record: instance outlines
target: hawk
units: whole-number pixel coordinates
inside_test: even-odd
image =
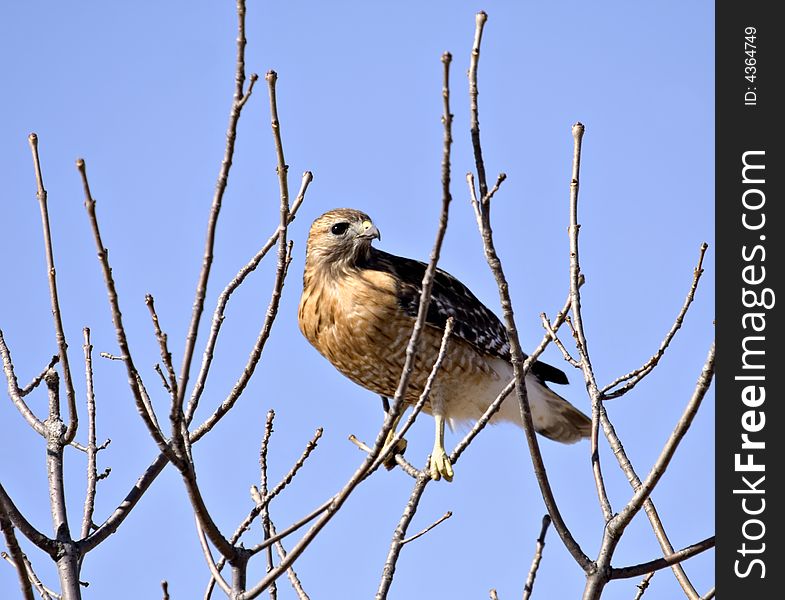
[[[326,212],[312,223],[307,242],[303,289],[297,318],[302,334],[337,370],[357,384],[386,398],[394,395],[405,360],[406,349],[417,314],[426,263],[390,254],[373,247],[371,242],[382,237],[369,216],[358,210],[342,208]],[[436,433],[430,464],[431,477],[451,481],[454,472],[444,447],[444,425],[477,420],[514,376],[506,329],[495,314],[481,303],[467,287],[447,272],[436,269],[431,298],[419,350],[404,401],[410,405],[417,402],[438,352],[448,317],[454,317],[453,335],[424,411],[434,416]],[[540,361],[534,363],[525,380],[535,431],[550,439],[570,444],[590,435],[590,418],[548,387],[547,383],[567,384],[567,376],[559,369]],[[523,426],[515,395],[509,395],[491,422],[508,421]]]

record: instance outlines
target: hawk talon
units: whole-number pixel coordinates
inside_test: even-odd
[[[431,478],[437,481],[443,477],[447,482],[452,482],[454,473],[449,457],[443,448],[434,448],[430,461],[429,469]]]
[[[382,464],[388,471],[394,469],[397,464],[395,456],[404,454],[408,444],[407,440],[403,438],[398,440],[390,454],[385,458]],[[388,440],[382,450],[382,453],[386,452],[390,444],[390,442],[394,434],[388,435]]]

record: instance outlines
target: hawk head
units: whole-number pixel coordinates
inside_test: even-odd
[[[366,258],[370,252],[372,239],[381,239],[380,233],[367,214],[354,209],[340,208],[326,212],[315,220],[311,226],[308,238],[306,252],[306,265],[316,265],[327,266],[340,269],[353,267],[358,260]]]

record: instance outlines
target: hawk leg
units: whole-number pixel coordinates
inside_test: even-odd
[[[392,470],[396,465],[395,455],[404,453],[407,447],[407,441],[402,437],[395,445],[393,450],[391,452],[381,464],[388,470]],[[388,432],[386,440],[382,450],[383,454],[391,445],[396,432],[397,427],[404,413],[400,413],[396,418],[390,431]]]
[[[434,414],[435,426],[436,428],[434,446],[430,461],[430,474],[432,479],[438,480],[443,477],[448,482],[452,481],[454,474],[449,457],[446,452],[444,446],[444,416],[439,414]]]

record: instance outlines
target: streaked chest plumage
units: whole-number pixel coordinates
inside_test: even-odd
[[[415,320],[403,312],[398,304],[395,280],[387,273],[368,270],[355,270],[335,278],[307,278],[299,310],[300,329],[310,343],[342,373],[356,383],[378,394],[390,397],[394,395],[404,363],[406,349]],[[449,402],[451,396],[464,395],[470,388],[487,386],[487,380],[499,378],[484,357],[462,340],[453,337],[433,392]],[[421,346],[406,396],[407,402],[415,402],[421,392],[439,349],[442,332],[437,328],[427,325],[423,331]]]

